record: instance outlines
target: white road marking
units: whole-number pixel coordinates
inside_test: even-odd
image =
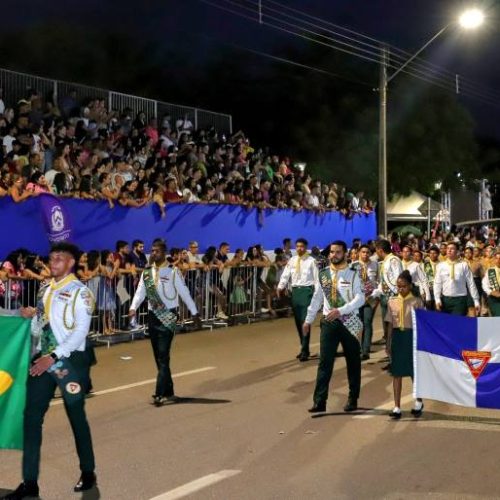
[[[156,379],[148,379],[142,381],[125,385],[115,387],[94,392],[93,397],[99,396],[133,388],[154,383],[156,382]],[[172,378],[177,378],[190,375],[201,373],[213,370],[217,368],[210,366],[177,373],[172,375]],[[62,397],[60,400],[52,401],[51,406],[63,404]]]
[[[242,472],[240,470],[223,470],[216,473],[210,474],[190,482],[151,499],[149,500],[176,500],[187,496],[219,482],[223,480],[234,476]]]

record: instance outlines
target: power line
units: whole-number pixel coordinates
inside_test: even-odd
[[[380,52],[373,52],[376,47],[379,51],[383,43],[376,40],[326,21],[321,21],[361,37],[380,44],[378,48],[371,43],[361,42],[351,37],[340,34],[344,40],[327,36],[323,33],[319,33],[271,15],[267,14],[265,9],[277,11],[263,4],[264,9],[260,11],[231,0],[219,0],[238,9],[242,9],[250,13],[242,12],[210,0],[201,0],[202,2],[219,9],[278,30],[362,59],[371,62],[380,64]],[[427,63],[419,62],[415,64],[410,64],[403,72],[414,77],[447,90],[456,91],[455,84],[456,75],[448,70],[445,71],[435,65],[429,70]],[[480,90],[476,85],[460,77],[461,94],[467,97],[475,98],[492,105],[498,106],[500,102],[500,96],[491,91],[484,88]],[[271,0],[266,1],[280,6],[285,9],[300,13],[310,18],[319,19],[283,5]],[[335,35],[339,36],[339,33],[308,22],[307,24]],[[397,70],[401,66],[394,62],[389,62],[389,67]],[[390,52],[393,57],[401,60],[404,57]],[[253,0],[243,0],[256,6],[259,5]],[[370,48],[368,49],[358,46],[359,42]],[[297,17],[284,14],[289,17],[299,21]],[[401,50],[394,47],[397,52],[405,53]],[[270,19],[280,24],[270,23]]]

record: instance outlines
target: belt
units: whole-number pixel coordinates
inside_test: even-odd
[[[307,286],[292,286],[292,288],[300,289],[304,288],[306,289],[310,289],[314,288],[314,285],[309,285]]]

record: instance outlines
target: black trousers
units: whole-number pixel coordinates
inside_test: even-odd
[[[359,399],[361,380],[361,349],[360,342],[347,329],[338,319],[333,322],[322,320],[320,325],[321,329],[320,338],[320,361],[318,367],[316,385],[313,398],[315,403],[327,402],[329,390],[329,384],[332,376],[335,359],[339,344],[342,345],[346,361],[349,386],[349,397],[355,399]]]
[[[24,412],[23,480],[28,481],[37,481],[39,475],[40,453],[42,441],[42,425],[51,400],[58,384],[49,373],[45,372],[40,376],[28,376],[26,404]],[[82,472],[90,473],[94,471],[95,465],[91,434],[85,411],[85,395],[89,380],[90,361],[86,352],[74,351],[69,359],[77,374],[81,387],[78,397],[73,397],[69,402],[63,393],[64,406],[72,429]]]
[[[164,326],[151,310],[148,314],[148,328],[154,356],[158,371],[156,385],[155,396],[160,396],[169,397],[174,395],[174,389],[170,366],[170,350],[175,332]]]

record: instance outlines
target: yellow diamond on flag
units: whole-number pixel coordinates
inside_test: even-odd
[[[12,387],[13,380],[12,376],[7,372],[2,370],[0,370],[0,396],[1,396],[10,389],[11,385]]]

